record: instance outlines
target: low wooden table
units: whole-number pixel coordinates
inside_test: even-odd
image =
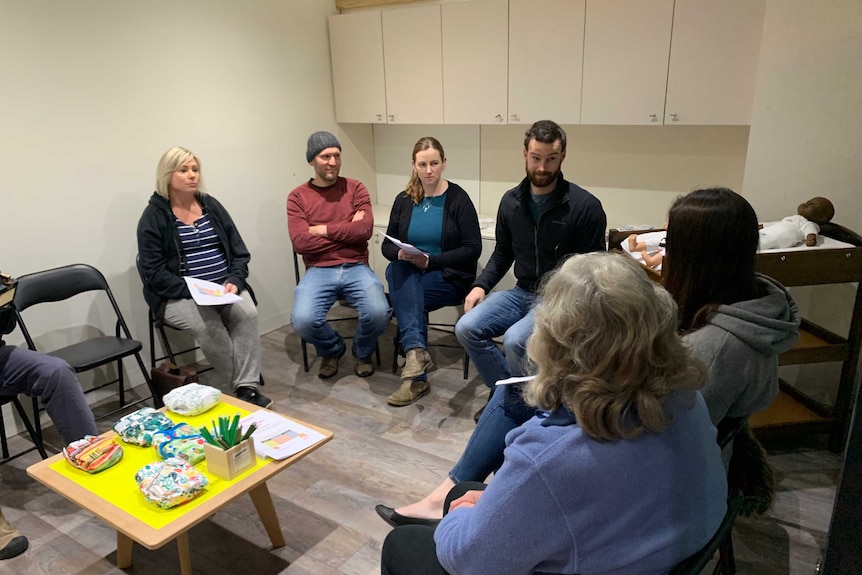
[[[248,492],[274,548],[286,544],[266,481],[333,438],[333,432],[300,421],[294,420],[323,434],[326,439],[298,454],[280,461],[269,461],[263,466],[244,476],[237,478],[228,486],[201,504],[193,507],[179,506],[172,510],[177,516],[160,528],[154,528],[127,511],[82,485],[88,476],[83,474],[80,481],[76,481],[56,471],[51,466],[64,458],[59,454],[28,467],[26,472],[32,477],[84,509],[89,511],[117,530],[117,567],[124,569],[132,566],[132,545],[135,541],[149,549],[158,549],[172,540],[177,539],[182,575],[191,575],[192,571],[188,539],[188,530]],[[250,412],[259,411],[258,407],[223,394],[221,398],[222,402]],[[109,431],[102,435],[114,437],[115,432]],[[127,469],[129,473],[133,474],[137,469]],[[117,466],[124,465],[122,460]]]

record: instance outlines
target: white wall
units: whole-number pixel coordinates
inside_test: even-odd
[[[774,220],[793,213],[800,202],[817,195],[829,197],[836,207],[835,221],[859,232],[862,228],[862,52],[862,3],[857,0],[769,0],[767,4],[744,185],[744,191],[762,220]],[[847,334],[856,285],[840,285],[792,290],[806,317],[840,334]],[[783,374],[820,399],[829,403],[835,393],[831,385],[824,387],[811,382],[836,382],[838,364],[829,366],[807,366],[785,369]]]
[[[595,126],[566,125],[568,144],[563,170],[566,178],[587,188],[602,201],[611,227],[635,224],[660,225],[665,222],[669,205],[676,196],[698,187],[719,185],[738,190],[742,187],[749,128],[739,126]],[[448,157],[446,177],[460,184],[467,189],[481,214],[494,218],[501,196],[524,178],[523,140],[527,125],[494,126],[418,126],[374,125],[374,146],[378,169],[377,183],[379,203],[390,205],[396,194],[405,187],[410,171],[410,155],[416,140],[422,135],[432,135],[441,140]]]
[[[76,262],[94,264],[106,275],[137,338],[145,339],[147,315],[135,266],[137,221],[154,187],[155,166],[161,154],[174,144],[191,148],[201,158],[206,188],[228,208],[252,253],[251,278],[258,296],[262,332],[287,324],[294,286],[285,211],[286,194],[312,174],[304,156],[307,135],[318,128],[337,132],[345,148],[345,173],[357,172],[375,193],[370,127],[338,128],[334,119],[327,17],[336,12],[333,0],[203,0],[127,2],[108,0],[0,0],[0,171],[3,244],[0,270],[16,275]],[[73,306],[62,306],[50,312],[25,314],[32,332],[49,348],[82,330],[114,330],[87,298]],[[17,331],[8,340],[21,341]]]

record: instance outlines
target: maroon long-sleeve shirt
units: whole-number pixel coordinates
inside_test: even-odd
[[[368,263],[368,242],[373,230],[373,217],[369,195],[365,186],[357,180],[339,177],[336,183],[326,188],[321,188],[313,184],[311,180],[296,188],[288,195],[287,202],[288,231],[295,252],[302,255],[306,268],[334,266],[349,263]],[[327,225],[327,237],[311,235],[307,229],[316,225]],[[364,217],[358,221],[350,221],[358,211],[365,211]]]

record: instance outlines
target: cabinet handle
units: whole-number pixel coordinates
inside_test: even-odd
[[[657,122],[657,114],[651,114],[649,115],[650,119],[650,122],[654,123]]]
[[[495,115],[494,119],[496,123],[501,123],[503,122],[503,118],[501,114],[496,114],[498,115]]]
[[[382,114],[376,114],[376,117],[377,121],[382,121],[383,119],[383,118]]]
[[[389,118],[389,122],[393,122],[395,121],[395,117],[394,114],[391,114],[387,117]]]
[[[674,113],[672,113],[671,115],[670,113],[671,121],[676,122],[680,121],[679,120],[679,118],[678,114]]]
[[[510,120],[516,122],[520,122],[520,120],[517,114],[511,114],[510,116]]]

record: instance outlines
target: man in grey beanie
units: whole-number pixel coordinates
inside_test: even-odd
[[[290,324],[301,338],[314,345],[317,355],[322,359],[317,375],[324,380],[337,374],[340,358],[346,353],[346,344],[326,321],[326,313],[337,300],[345,300],[358,310],[359,318],[358,326],[352,342],[352,351],[355,358],[354,373],[363,378],[375,372],[371,357],[377,346],[377,340],[388,324],[392,314],[381,283],[368,264],[368,242],[373,230],[373,216],[368,191],[360,181],[340,176],[341,146],[334,134],[319,130],[308,137],[306,158],[314,171],[314,177],[291,192],[287,199],[288,230],[295,253],[302,255],[306,271],[296,290]]]

